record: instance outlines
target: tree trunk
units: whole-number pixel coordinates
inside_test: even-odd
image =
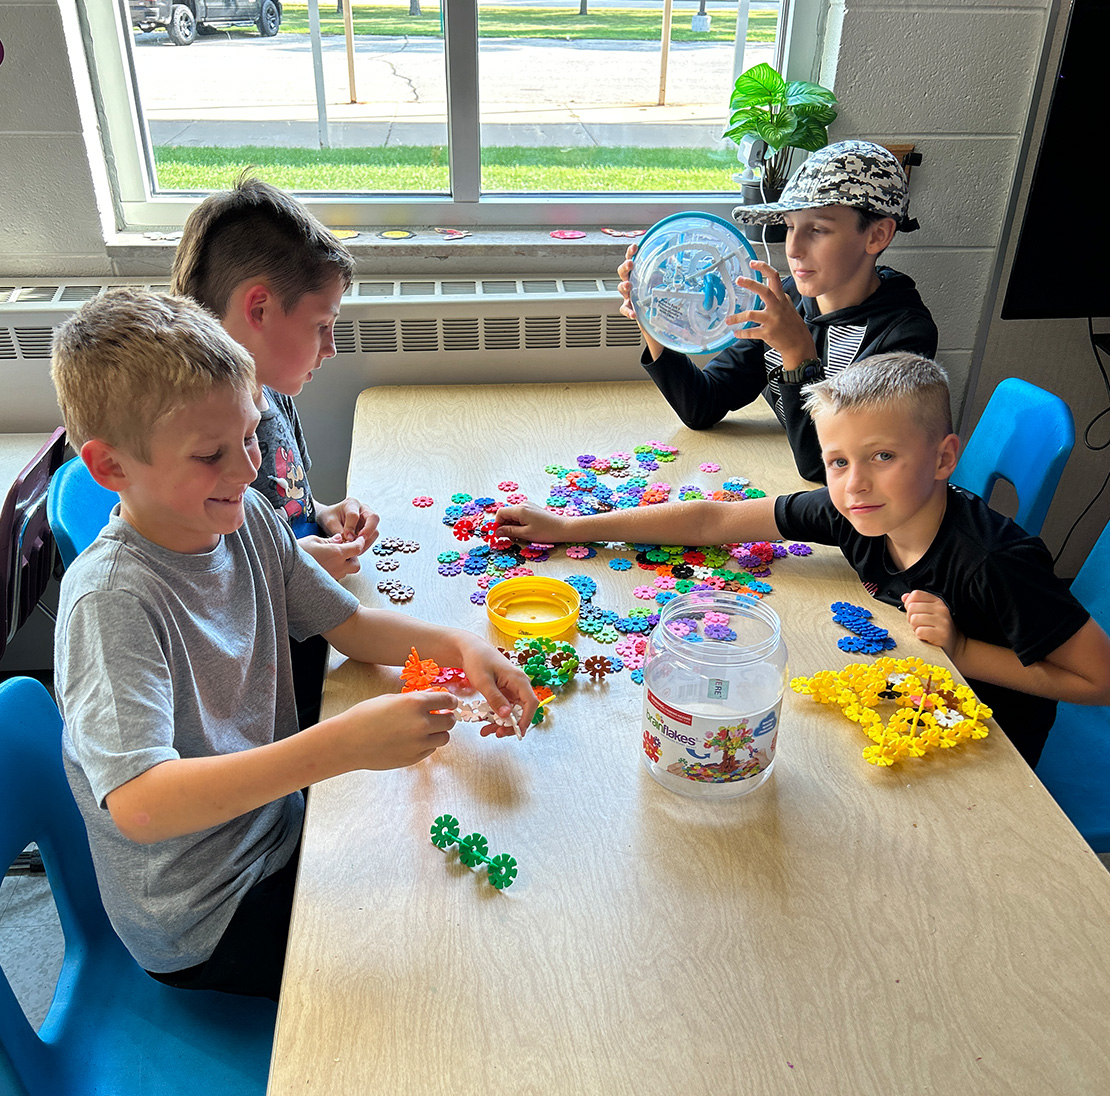
[[[409,16],[420,16],[421,14],[420,4],[419,0],[409,0]]]
[[[580,0],[579,15],[588,15],[588,0]]]

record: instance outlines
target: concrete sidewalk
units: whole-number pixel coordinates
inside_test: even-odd
[[[482,141],[486,146],[563,147],[718,147],[727,116],[734,48],[728,43],[671,43],[666,106],[658,106],[660,58],[658,42],[564,42],[540,39],[481,39]],[[204,37],[186,49],[173,46],[158,33],[135,35],[135,63],[144,110],[155,145],[319,147],[311,47],[306,36],[280,34],[273,39]],[[330,144],[334,147],[446,144],[446,83],[442,40],[356,37],[355,86],[359,101],[351,104],[344,39],[327,37],[322,44]],[[745,54],[745,68],[771,57],[773,46],[749,42]]]

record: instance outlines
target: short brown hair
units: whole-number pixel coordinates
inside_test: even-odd
[[[351,285],[355,263],[350,251],[295,198],[279,189],[244,172],[230,191],[214,193],[202,201],[188,217],[175,256],[171,278],[171,292],[193,298],[224,319],[233,289],[249,279],[265,279],[288,314],[305,294],[322,290],[338,277],[346,290]]]
[[[93,437],[124,449],[145,462],[150,460],[150,439],[156,425],[169,414],[210,394],[221,386],[253,393],[255,382],[253,359],[228,335],[212,315],[189,299],[125,287],[109,290],[85,303],[57,332],[53,349],[51,374],[71,445],[78,448]]]
[[[861,359],[830,378],[807,386],[804,390],[804,406],[815,421],[824,414],[903,403],[911,407],[930,437],[938,440],[953,432],[948,378],[945,370],[933,360],[907,352],[892,352]]]

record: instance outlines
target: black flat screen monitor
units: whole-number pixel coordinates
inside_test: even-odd
[[[1001,312],[1002,319],[1036,319],[1110,316],[1110,190],[1106,176],[1106,74],[1110,52],[1110,0],[1074,0],[1022,225]]]

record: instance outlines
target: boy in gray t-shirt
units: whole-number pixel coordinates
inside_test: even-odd
[[[267,501],[250,488],[259,464],[251,358],[200,307],[184,299],[117,289],[88,302],[57,334],[52,374],[69,435],[96,481],[121,495],[108,527],[68,570],[63,582],[56,638],[56,692],[65,723],[63,750],[69,780],[87,828],[104,904],[119,936],[147,972],[168,984],[275,997],[280,983],[303,810],[302,787],[352,769],[399,767],[419,762],[448,741],[455,699],[437,691],[380,696],[298,733],[287,638],[321,634],[346,656],[400,666],[412,647],[443,665],[460,665],[506,724],[515,704],[525,727],[537,705],[527,677],[481,638],[386,611],[364,608],[302,550]],[[482,733],[513,734],[511,726],[489,726]]]

